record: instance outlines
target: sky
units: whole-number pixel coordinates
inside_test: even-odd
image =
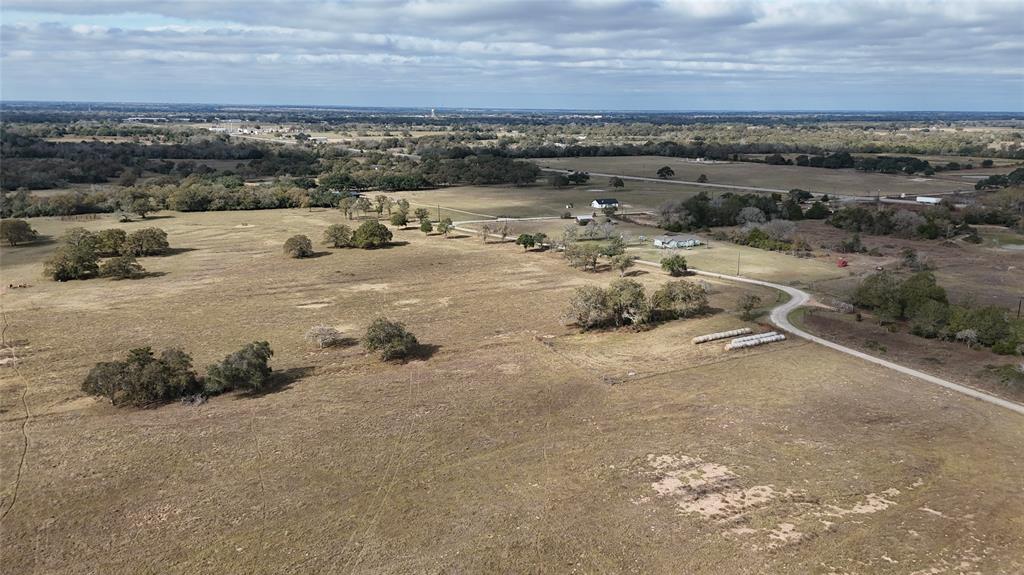
[[[993,1],[745,0],[698,1],[680,0],[463,0],[4,0],[0,5],[0,99],[10,100],[378,106],[623,110],[882,110],[1024,111],[1024,0]]]

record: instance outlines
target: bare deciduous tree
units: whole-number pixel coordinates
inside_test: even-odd
[[[334,345],[342,341],[343,337],[341,333],[333,327],[321,324],[311,327],[305,335],[305,339],[309,341],[317,344],[320,349]]]

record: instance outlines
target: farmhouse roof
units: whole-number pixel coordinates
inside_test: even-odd
[[[617,199],[613,198],[598,198],[600,199],[596,199],[593,201],[599,204],[618,204],[618,203]]]

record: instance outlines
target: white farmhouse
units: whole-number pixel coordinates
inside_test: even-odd
[[[619,208],[620,206],[619,202],[613,198],[603,198],[601,199],[596,199],[591,202],[591,207],[595,209],[601,209],[610,207]]]

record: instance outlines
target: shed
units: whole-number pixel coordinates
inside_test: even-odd
[[[694,236],[656,236],[653,240],[654,247],[664,248],[689,248],[701,245],[703,242],[698,238]]]
[[[935,205],[941,203],[941,198],[925,196],[917,196],[915,200],[919,203]]]

